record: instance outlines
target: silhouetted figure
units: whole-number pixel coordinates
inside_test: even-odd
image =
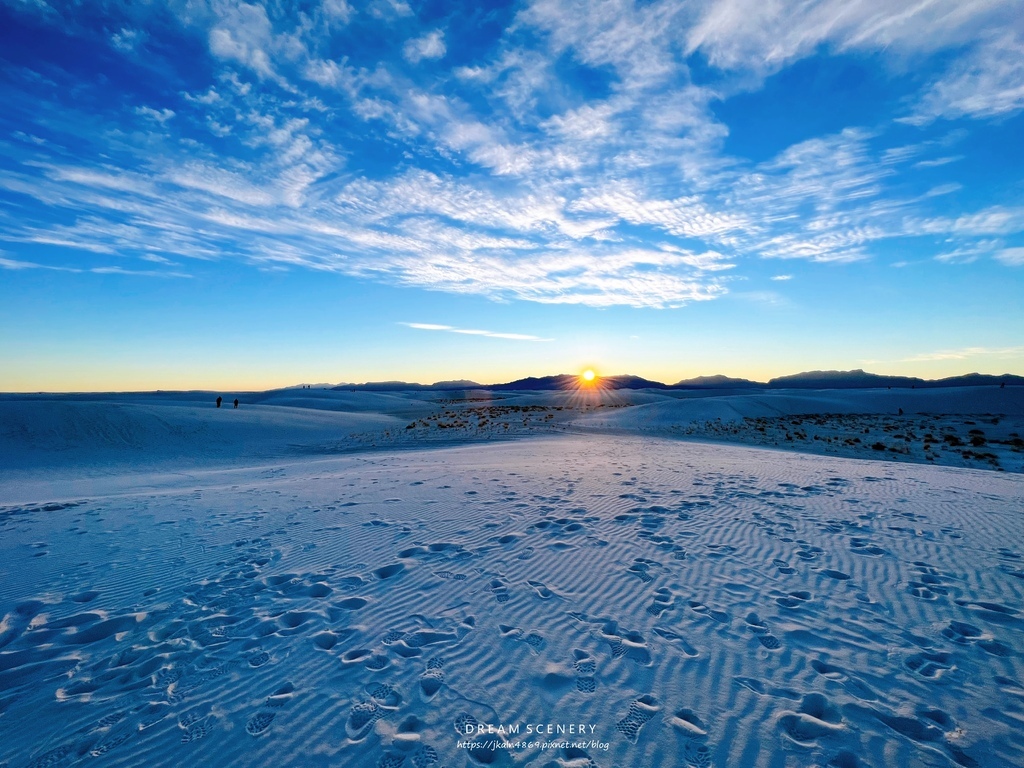
[[[237,409],[239,404],[239,401],[236,397],[233,404],[235,409]]]
[[[899,408],[898,411],[898,415],[902,416],[903,414],[904,413],[902,408]],[[236,402],[236,408],[237,406],[237,400]]]
[[[216,400],[216,407],[220,409],[222,402],[222,397],[218,396]]]
[[[1000,387],[1001,389],[1005,388],[1005,381],[1000,383]]]

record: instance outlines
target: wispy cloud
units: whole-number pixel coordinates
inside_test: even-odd
[[[73,268],[42,264],[38,263],[0,257],[0,268],[10,270],[40,269],[70,272],[81,272],[81,270]]]
[[[813,0],[803,3],[765,3],[746,0],[721,0],[704,5],[705,10],[685,36],[688,51],[703,50],[713,65],[734,70],[746,69],[761,73],[776,71],[789,62],[812,54],[823,44],[839,51],[882,51],[898,56],[924,53],[969,42],[990,26],[1003,22],[1012,25],[1015,15],[1012,4],[993,0],[977,0],[968,4],[957,0],[935,0],[918,3],[895,3],[884,0]]]
[[[1007,115],[1024,109],[1024,30],[1017,30],[985,41],[977,46],[966,59],[957,62],[947,73],[930,85],[921,97],[911,115],[899,118],[904,122],[920,126],[940,118],[951,119],[962,117],[986,118]]]
[[[990,256],[1002,250],[1003,241],[996,239],[982,239],[970,244],[943,251],[934,257],[938,261],[951,264],[970,264],[985,256]]]
[[[451,333],[509,340],[540,342],[548,342],[555,340],[551,338],[545,338],[527,334],[505,333],[474,329],[463,329],[445,325],[421,323],[403,323],[398,324],[415,329],[433,331],[442,331]]]
[[[978,357],[992,357],[1000,359],[1012,359],[1024,356],[1024,346],[1012,346],[1010,347],[970,347],[951,349],[919,354],[903,359],[898,362],[925,362],[951,360],[960,360]]]

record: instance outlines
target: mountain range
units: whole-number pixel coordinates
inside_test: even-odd
[[[931,388],[994,385],[1024,385],[1024,377],[1010,374],[992,375],[975,373],[935,380],[927,380],[914,377],[879,375],[858,369],[849,371],[810,371],[771,379],[766,383],[721,375],[703,376],[682,380],[674,384],[667,384],[632,375],[601,376],[597,384],[603,389],[718,390],[793,389],[856,389],[890,387],[907,388]],[[551,376],[529,377],[506,383],[494,384],[481,384],[467,380],[445,381],[427,385],[397,381],[371,382],[360,384],[339,384],[331,389],[386,392],[391,391],[419,391],[423,390],[446,391],[478,390],[491,391],[532,391],[574,389],[579,387],[580,376],[571,374],[560,374]]]

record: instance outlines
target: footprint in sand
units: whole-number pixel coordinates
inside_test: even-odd
[[[839,581],[845,581],[851,579],[850,575],[844,572],[833,569],[825,569],[820,572],[830,578]]]
[[[787,575],[796,573],[796,569],[790,566],[786,561],[779,559],[774,559],[773,563],[780,572]]]
[[[684,744],[683,755],[687,765],[691,768],[710,768],[711,764],[711,752],[709,747],[701,741],[696,739],[691,739]]]
[[[65,744],[49,750],[41,754],[27,764],[27,768],[48,768],[63,763],[67,757],[75,751],[75,747],[70,744]]]
[[[373,725],[383,715],[380,709],[373,701],[364,701],[353,705],[345,725],[346,733],[351,741],[359,741],[366,737]]]
[[[600,636],[609,643],[611,647],[612,657],[616,659],[624,657],[645,666],[652,662],[652,655],[643,635],[637,631],[627,630],[619,630],[616,622],[606,622],[600,632]]]
[[[367,689],[370,698],[354,704],[345,723],[346,732],[350,740],[359,741],[366,737],[376,722],[388,712],[396,710],[402,701],[402,697],[392,686],[385,684],[378,684]]]
[[[655,698],[648,694],[641,696],[630,704],[629,709],[625,717],[616,724],[616,729],[631,742],[636,743],[640,732],[644,725],[651,720],[660,709],[660,706]]]
[[[528,645],[534,653],[539,653],[542,648],[547,644],[542,635],[535,631],[527,632],[521,628],[508,625],[499,624],[499,629],[503,636],[521,641]]]
[[[784,712],[777,721],[785,734],[794,741],[803,744],[814,743],[818,738],[836,733],[844,728],[842,717],[838,708],[826,697],[818,692],[805,695],[797,712]]]
[[[134,735],[138,732],[138,726],[134,723],[121,723],[120,726],[115,726],[111,728],[101,742],[89,752],[90,756],[95,757],[100,757],[129,740]]]
[[[245,727],[247,733],[253,736],[258,736],[267,730],[276,717],[278,712],[294,695],[294,686],[290,683],[286,683],[267,698],[262,708],[250,717]]]
[[[640,579],[643,583],[653,583],[654,577],[650,575],[649,571],[652,565],[655,566],[661,565],[655,561],[644,558],[636,558],[632,564],[627,568],[627,572],[631,575],[635,576]]]
[[[429,745],[422,745],[412,757],[412,763],[415,768],[428,768],[437,764],[439,760],[439,756],[435,748]]]
[[[655,590],[652,604],[646,608],[648,614],[659,618],[664,612],[673,608],[673,596],[671,592],[668,588],[662,587]]]
[[[253,653],[247,659],[249,666],[256,668],[263,666],[270,662],[271,660],[270,654],[261,649],[255,649]]]
[[[800,607],[810,600],[812,596],[810,592],[803,590],[791,592],[787,595],[776,598],[776,603],[785,608],[794,609]]]
[[[720,610],[712,609],[698,601],[689,601],[689,607],[696,613],[707,616],[720,623],[729,623],[730,618],[726,612]]]
[[[428,660],[426,670],[420,678],[420,687],[423,694],[426,699],[432,699],[443,686],[444,682],[444,671],[443,673],[444,660],[439,657]]]
[[[480,723],[473,715],[463,712],[456,717],[453,723],[455,730],[462,739],[477,733]],[[478,763],[489,765],[497,761],[499,753],[487,746],[487,741],[473,743],[481,746],[474,746],[466,750],[467,754]],[[496,738],[489,735],[488,739]]]
[[[942,635],[953,642],[964,645],[980,640],[990,639],[991,637],[978,627],[964,622],[956,621],[951,621],[946,628],[942,630]]]
[[[209,733],[212,723],[212,718],[208,716],[204,717],[197,712],[193,711],[185,714],[178,718],[178,726],[183,732],[181,739],[181,743],[192,743],[203,738]]]
[[[671,630],[661,627],[655,627],[653,630],[656,634],[668,640],[675,646],[682,651],[684,655],[691,658],[699,655],[699,651],[694,647],[681,635]]]
[[[528,545],[517,557],[516,559],[521,560],[527,560],[533,557],[535,552],[534,547]]]
[[[708,727],[699,716],[690,709],[686,708],[681,708],[675,712],[673,716],[667,721],[691,739],[702,739],[706,737],[708,733]]]
[[[823,549],[820,547],[807,545],[794,553],[799,558],[806,561],[811,561],[815,560],[823,553]]]
[[[549,599],[556,594],[540,581],[527,580],[527,584],[534,589],[538,596],[543,599]]]
[[[858,537],[851,538],[851,550],[856,553],[871,556],[881,556],[887,554],[886,550],[874,544],[871,540]]]
[[[917,675],[927,679],[937,679],[946,672],[954,668],[951,655],[944,652],[923,652],[910,656],[905,663],[907,668]]]
[[[845,670],[822,659],[813,659],[811,663],[812,668],[819,674],[828,679],[841,684],[852,695],[862,700],[871,701],[877,700],[878,697],[867,684],[849,674]]]
[[[509,601],[511,596],[508,591],[507,585],[500,579],[495,578],[489,584],[488,589],[494,594],[495,600],[499,603],[505,603]]]
[[[572,768],[599,768],[598,764],[590,757],[589,753],[574,743],[568,743],[560,749],[561,758],[555,763],[550,763],[547,765],[568,766],[572,766]]]
[[[775,650],[781,647],[780,641],[771,633],[769,628],[759,617],[756,613],[749,613],[745,620],[749,630],[754,633],[761,645],[769,650]]]
[[[580,649],[574,649],[574,667],[577,673],[576,682],[577,690],[583,693],[592,693],[596,691],[596,680],[594,676],[596,671],[596,662],[588,653]]]

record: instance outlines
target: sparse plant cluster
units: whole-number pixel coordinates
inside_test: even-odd
[[[461,409],[449,408],[441,412],[415,420],[406,426],[405,430],[416,430],[431,431],[438,430],[462,432],[470,436],[484,431],[501,435],[514,431],[520,426],[525,429],[554,426],[557,412],[574,410],[572,406],[510,405],[498,405],[493,404],[486,406],[473,406]],[[468,398],[461,400],[444,400],[439,402],[449,405],[470,402],[488,401],[484,398]]]
[[[1011,455],[1024,453],[1024,441],[1016,431],[997,435],[986,433],[978,424],[998,426],[1005,417],[994,415],[965,419],[961,416],[945,414],[885,415],[850,414],[815,414],[779,417],[747,417],[741,422],[723,422],[719,419],[697,423],[677,428],[682,434],[707,438],[740,439],[762,445],[786,446],[798,449],[803,444],[812,451],[874,458],[887,457],[894,459],[978,467],[1003,471],[1005,459]]]

